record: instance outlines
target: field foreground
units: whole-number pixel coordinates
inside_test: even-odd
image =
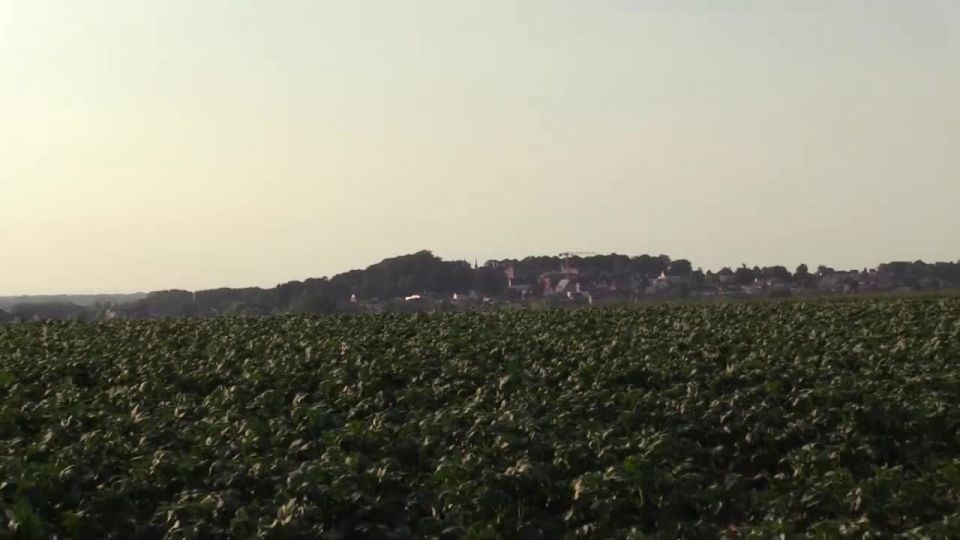
[[[496,538],[768,537],[799,532],[823,538],[904,533],[911,537],[960,538],[960,298],[806,303],[765,303],[565,311],[128,322],[88,325],[73,323],[0,325],[0,538]]]

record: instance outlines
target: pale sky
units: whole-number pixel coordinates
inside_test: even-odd
[[[569,251],[668,254],[707,269],[739,264],[862,267],[893,259],[960,260],[960,0],[845,1],[437,0],[245,0],[0,0],[0,294],[109,292],[261,285],[328,275],[420,249],[470,261]]]

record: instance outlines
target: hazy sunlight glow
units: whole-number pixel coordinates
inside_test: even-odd
[[[331,274],[418,249],[469,260],[582,250],[686,257],[705,269],[741,263],[862,267],[893,259],[957,260],[960,240],[956,209],[960,196],[960,12],[957,1],[657,1],[589,0],[378,1],[0,0],[0,294],[102,292],[260,285]]]

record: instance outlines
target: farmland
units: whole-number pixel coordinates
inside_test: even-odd
[[[725,304],[549,311],[113,322],[100,324],[32,323],[0,327],[0,538],[497,538],[768,537],[799,532],[824,537],[903,534],[916,537],[960,537],[960,299],[919,299]]]

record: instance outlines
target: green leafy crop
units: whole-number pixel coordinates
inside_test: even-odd
[[[23,324],[0,327],[0,538],[583,538],[960,537],[960,299],[915,299],[804,303],[764,303],[583,310],[123,322]]]

